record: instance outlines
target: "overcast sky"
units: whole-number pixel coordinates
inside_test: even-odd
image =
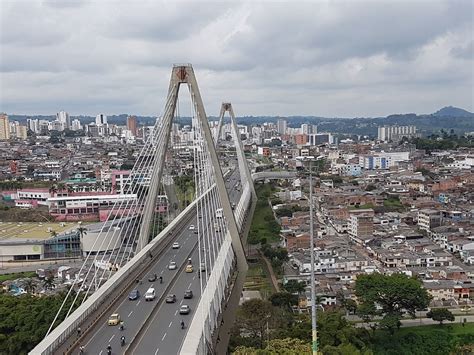
[[[108,0],[80,1],[0,0],[0,110],[12,114],[53,114],[62,109],[72,114],[117,114],[158,115],[163,112],[172,63],[192,63],[208,115],[218,115],[221,101],[232,101],[236,115],[311,115],[331,117],[382,116],[394,113],[431,113],[448,104],[474,111],[474,78],[473,1],[399,1],[348,1],[256,2],[112,1]]]

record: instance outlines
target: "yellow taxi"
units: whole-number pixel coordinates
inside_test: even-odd
[[[188,273],[192,273],[193,271],[193,265],[189,264],[186,266],[185,272]]]
[[[107,324],[110,326],[114,326],[119,324],[120,322],[120,315],[117,313],[113,313],[109,318]]]

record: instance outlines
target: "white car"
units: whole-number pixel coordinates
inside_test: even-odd
[[[174,242],[172,246],[172,249],[179,249],[180,247],[179,243],[178,242]]]
[[[194,225],[190,225],[189,228],[189,230],[194,230],[195,228],[195,226]]]
[[[190,312],[190,307],[187,305],[182,305],[179,310],[179,313],[182,314],[189,314]]]
[[[176,262],[172,261],[171,260],[168,266],[169,271],[170,270],[174,270],[178,268],[177,267]]]

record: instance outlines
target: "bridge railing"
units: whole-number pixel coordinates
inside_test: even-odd
[[[139,252],[126,264],[120,269],[95,292],[67,318],[58,326],[33,349],[29,354],[53,354],[70,336],[74,334],[87,318],[91,316],[98,308],[108,304],[113,304],[122,293],[114,294],[115,286],[125,284],[131,280],[136,279],[129,276],[139,273],[143,265],[142,261],[147,260],[149,252],[157,253],[165,246],[164,240],[176,229],[181,228],[183,219],[188,218],[195,208],[197,203],[209,193],[216,186],[213,186],[189,205],[156,237]]]

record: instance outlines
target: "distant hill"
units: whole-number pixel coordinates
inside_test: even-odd
[[[433,114],[433,116],[442,117],[474,117],[474,113],[472,113],[466,110],[459,108],[451,106],[446,106],[448,107],[444,107]]]

